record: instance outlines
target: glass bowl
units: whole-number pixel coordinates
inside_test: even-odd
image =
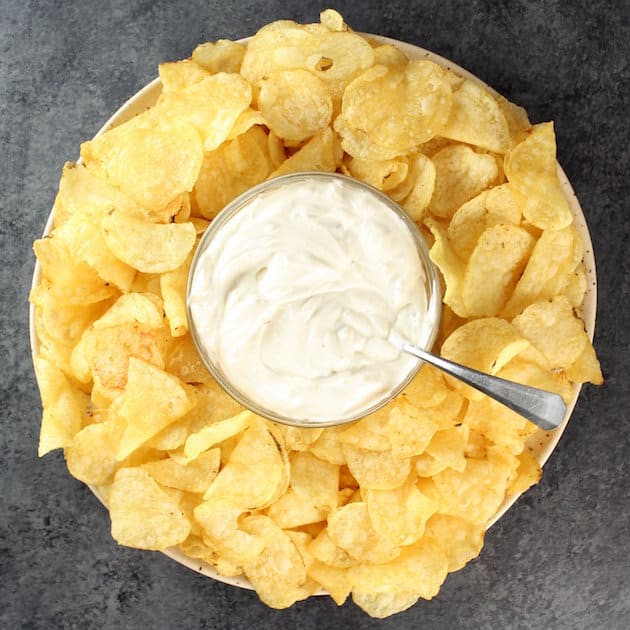
[[[201,239],[192,260],[188,277],[186,296],[186,305],[191,334],[201,358],[210,373],[225,391],[242,405],[258,415],[287,425],[310,428],[332,426],[357,420],[376,411],[397,396],[412,379],[421,367],[422,361],[418,360],[402,380],[373,404],[362,408],[357,412],[329,419],[303,418],[289,417],[263,405],[233,383],[204,343],[191,302],[191,290],[204,253],[223,228],[240,212],[249,206],[250,202],[264,194],[304,182],[327,182],[339,180],[347,184],[349,190],[363,191],[375,197],[382,205],[390,210],[403,222],[413,239],[420,262],[424,270],[424,286],[427,308],[422,338],[412,341],[430,351],[438,332],[442,303],[441,289],[439,272],[430,259],[426,241],[415,224],[397,204],[380,191],[358,180],[335,173],[311,172],[300,172],[282,176],[269,180],[250,189],[229,203],[213,220]]]

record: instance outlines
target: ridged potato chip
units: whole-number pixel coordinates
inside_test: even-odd
[[[446,146],[431,157],[436,170],[435,188],[428,208],[435,216],[450,219],[461,205],[492,185],[497,178],[499,172],[495,159],[489,154],[475,152],[472,148],[464,145]]]
[[[117,472],[109,494],[108,505],[110,512],[112,537],[120,543],[142,549],[157,550],[168,548],[184,541],[190,532],[190,523],[180,508],[158,485],[147,472],[139,468],[124,468]]]
[[[525,139],[510,150],[505,159],[504,169],[510,183],[523,198],[523,214],[531,224],[543,230],[548,229],[558,230],[570,225],[572,221],[572,215],[558,178],[558,168],[556,160],[556,144],[553,123],[545,123],[532,127]]]
[[[332,98],[326,84],[311,72],[301,69],[275,71],[263,76],[257,85],[258,91],[257,104],[271,131],[281,138],[292,143],[299,143],[321,132],[329,126],[333,112]]]

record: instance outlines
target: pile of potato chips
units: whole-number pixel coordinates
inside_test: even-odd
[[[120,544],[159,551],[175,546],[227,576],[246,575],[265,604],[282,609],[325,588],[339,605],[349,596],[370,615],[383,618],[436,595],[445,577],[479,554],[486,526],[506,497],[523,491],[540,478],[540,467],[525,445],[537,427],[494,401],[425,365],[404,392],[383,409],[353,424],[326,429],[300,429],[276,425],[241,408],[208,376],[191,341],[185,310],[185,284],[194,246],[216,213],[240,192],[270,177],[301,170],[340,171],[369,183],[397,200],[424,231],[444,280],[444,310],[439,348],[445,357],[502,377],[557,392],[569,401],[575,382],[601,382],[599,363],[575,308],[582,303],[586,286],[582,244],[557,178],[553,124],[530,125],[524,110],[428,60],[410,60],[392,45],[380,45],[351,31],[336,12],[327,10],[316,25],[279,21],[262,28],[247,45],[223,40],[198,46],[191,59],[159,66],[163,92],[154,108],[81,146],[82,164],[66,164],[55,203],[53,231],[34,245],[43,276],[31,295],[40,350],[34,362],[44,407],[39,454],[63,447],[70,474],[97,489],[109,506],[113,536]]]

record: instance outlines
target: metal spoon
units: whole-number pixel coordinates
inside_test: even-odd
[[[419,348],[407,342],[402,342],[401,350],[418,358],[436,367],[485,394],[531,421],[544,430],[552,430],[557,428],[564,419],[567,409],[562,397],[555,393],[520,384],[490,375],[450,361]]]

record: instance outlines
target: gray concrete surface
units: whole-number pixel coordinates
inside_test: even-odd
[[[193,574],[162,555],[117,547],[110,538],[106,513],[87,489],[69,476],[58,452],[38,461],[36,451],[40,409],[32,371],[27,334],[27,293],[34,262],[30,242],[41,233],[53,199],[63,162],[77,157],[79,142],[91,136],[120,104],[155,75],[158,62],[186,57],[200,41],[246,36],[274,18],[314,21],[323,5],[312,2],[118,0],[104,1],[3,0],[0,4],[0,273],[2,294],[0,324],[0,628],[318,628],[509,629],[513,628],[622,629],[630,626],[630,544],[628,348],[629,249],[628,208],[628,61],[630,57],[629,2],[600,0],[517,2],[430,0],[422,2],[336,2],[354,28],[407,40],[451,58],[530,111],[533,121],[556,120],[560,160],[574,186],[591,227],[599,273],[599,308],[596,343],[607,381],[605,387],[584,389],[570,426],[546,468],[544,478],[489,532],[482,556],[448,579],[438,597],[384,622],[370,620],[350,602],[339,609],[327,598],[311,599],[283,612],[266,609],[254,595]]]

